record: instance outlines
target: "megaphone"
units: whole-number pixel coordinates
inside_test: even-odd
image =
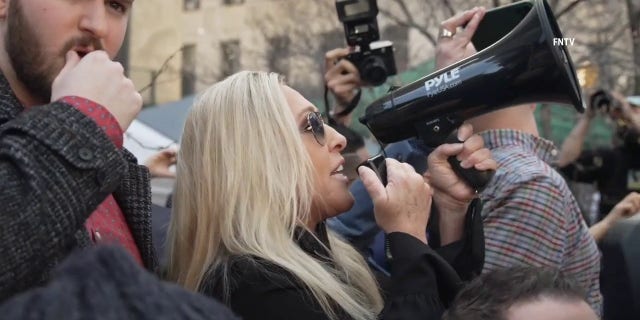
[[[390,92],[369,105],[360,120],[381,143],[390,143],[414,137],[418,138],[428,146],[435,147],[441,144],[457,141],[454,132],[467,119],[503,108],[528,103],[550,102],[573,105],[580,112],[584,112],[585,108],[575,70],[565,43],[552,11],[545,0],[532,0],[519,2],[487,11],[472,40],[478,52],[454,64],[430,74],[414,82]],[[493,173],[461,168],[453,156],[450,162],[456,172],[472,187],[479,191],[485,187]]]

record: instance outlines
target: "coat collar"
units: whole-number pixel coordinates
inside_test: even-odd
[[[138,165],[135,156],[125,149],[123,149],[122,154],[128,164],[127,171],[120,183],[119,187],[114,191],[113,195],[124,214],[137,246],[142,255],[145,266],[152,271],[156,271],[157,263],[152,241],[151,218],[151,203],[150,178],[148,170],[143,166]]]
[[[136,243],[142,255],[145,266],[152,271],[157,267],[157,263],[153,249],[151,238],[151,199],[148,170],[141,166],[137,165],[137,159],[128,151],[123,148],[123,157],[127,160],[128,164],[127,172],[124,176],[118,188],[114,193],[114,197],[122,210],[133,235]],[[24,110],[24,108],[16,97],[5,76],[0,71],[0,126],[9,121],[19,116]],[[82,247],[90,244],[86,230],[80,229],[76,235],[78,241],[78,245]]]
[[[330,251],[331,249],[326,224],[324,221],[319,223],[314,232],[309,231],[309,229],[301,227],[296,227],[294,235],[294,241],[299,245],[301,249],[315,258],[323,262],[332,264],[333,258],[332,260]]]
[[[0,125],[7,122],[12,119],[18,116],[24,109],[24,108],[19,101],[13,92],[6,77],[0,72]]]

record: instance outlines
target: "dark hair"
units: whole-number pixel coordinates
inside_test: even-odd
[[[484,274],[470,282],[457,296],[448,311],[444,315],[443,320],[505,320],[505,311],[515,304],[534,300],[544,297],[548,297],[570,301],[586,301],[586,291],[572,279],[565,276],[559,271],[545,268],[527,267],[512,267],[514,268],[503,269]]]
[[[339,133],[345,137],[347,141],[347,145],[341,153],[352,153],[356,152],[359,148],[365,147],[365,143],[363,138],[360,134],[348,127],[344,125],[337,123],[331,123],[331,126]]]

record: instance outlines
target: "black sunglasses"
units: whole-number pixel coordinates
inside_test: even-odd
[[[323,147],[325,143],[325,138],[324,121],[320,112],[310,112],[307,116],[307,120],[308,126],[304,128],[303,132],[311,132],[318,143]]]

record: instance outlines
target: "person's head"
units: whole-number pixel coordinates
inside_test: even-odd
[[[40,103],[48,103],[51,97],[51,85],[65,63],[65,56],[68,51],[75,50],[81,57],[94,50],[103,50],[114,59],[124,40],[129,14],[133,0],[87,0],[79,1],[57,0],[0,0],[0,29],[2,33],[0,67],[20,99]]]
[[[586,292],[574,281],[566,277],[558,271],[543,268],[529,267],[514,267],[499,270],[484,274],[470,282],[458,295],[449,309],[444,316],[442,320],[594,320],[599,319],[586,301]]]
[[[537,127],[534,114],[536,108],[536,104],[524,104],[501,109],[472,118],[467,121],[469,123],[473,126],[475,132],[480,132],[493,129],[512,129],[521,131],[536,135],[538,135]]]
[[[294,241],[295,228],[306,228],[311,231],[319,221],[347,210],[353,205],[353,198],[348,191],[346,177],[337,173],[343,161],[340,151],[345,147],[345,139],[314,114],[316,108],[296,91],[285,85],[277,74],[261,72],[240,72],[212,86],[197,98],[186,120],[178,157],[176,191],[174,199],[174,212],[169,230],[169,277],[189,289],[198,289],[210,268],[224,267],[230,256],[259,257],[280,265],[301,279],[327,310],[336,303],[354,315],[369,315],[381,301],[375,283],[362,258],[345,243],[331,236],[331,252],[338,268],[352,282],[347,284],[335,277],[334,273],[300,249]]]

